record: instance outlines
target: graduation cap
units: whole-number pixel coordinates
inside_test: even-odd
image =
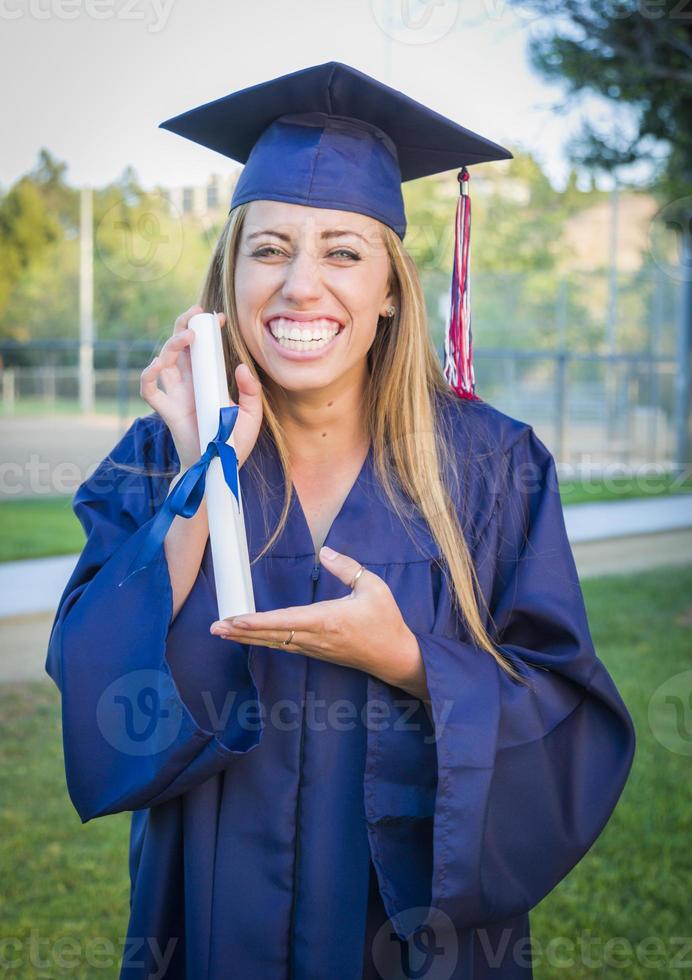
[[[230,208],[257,198],[367,214],[392,228],[403,241],[407,229],[401,182],[458,168],[459,194],[455,219],[455,243],[450,312],[446,328],[444,375],[459,397],[475,398],[469,296],[469,242],[471,210],[468,188],[468,165],[513,157],[509,151],[432,110],[404,94],[347,65],[332,61],[270,79],[187,111],[160,123],[160,127],[210,148],[245,165],[234,188]]]

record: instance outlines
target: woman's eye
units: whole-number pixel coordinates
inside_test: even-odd
[[[264,246],[255,250],[252,254],[253,257],[261,257],[279,254],[283,254],[280,249],[275,246]],[[330,256],[337,255],[341,255],[355,261],[360,261],[360,255],[350,250],[350,249],[343,248],[341,249],[336,249],[329,253]]]
[[[280,251],[277,247],[273,246],[265,246],[255,250],[252,254],[254,258],[254,256],[263,256],[271,252],[279,253]]]
[[[360,256],[356,253],[353,252],[348,249],[335,249],[330,255],[341,253],[347,257],[357,261],[360,260]]]

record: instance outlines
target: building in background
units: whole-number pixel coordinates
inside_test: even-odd
[[[201,217],[220,218],[228,213],[232,193],[241,170],[239,166],[229,174],[211,174],[205,184],[199,185],[188,185],[161,189],[162,195],[177,212],[186,215],[195,215]]]

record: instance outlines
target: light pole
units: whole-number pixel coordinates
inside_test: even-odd
[[[80,194],[80,270],[79,293],[80,329],[79,369],[79,393],[80,409],[82,413],[92,413],[94,409],[94,376],[93,353],[94,336],[93,313],[93,193],[91,187],[83,187]]]
[[[689,476],[692,468],[692,419],[690,391],[690,361],[692,357],[692,209],[684,206],[680,219],[681,298],[677,337],[677,369],[675,379],[675,430],[676,450],[675,467],[677,476]]]

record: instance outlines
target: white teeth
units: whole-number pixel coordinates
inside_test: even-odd
[[[300,350],[304,351],[311,350],[317,350],[325,346],[330,343],[332,338],[323,338],[316,341],[305,342],[301,340],[293,340],[281,337],[282,338],[276,338],[278,343],[283,347],[293,350]]]
[[[298,321],[294,321],[289,318],[278,317],[269,321],[268,325],[274,337],[278,340],[283,339],[295,342],[301,346],[309,344],[310,348],[318,346],[323,346],[322,341],[328,342],[338,333],[339,327],[333,320],[323,319],[311,321],[309,326],[300,327]]]

